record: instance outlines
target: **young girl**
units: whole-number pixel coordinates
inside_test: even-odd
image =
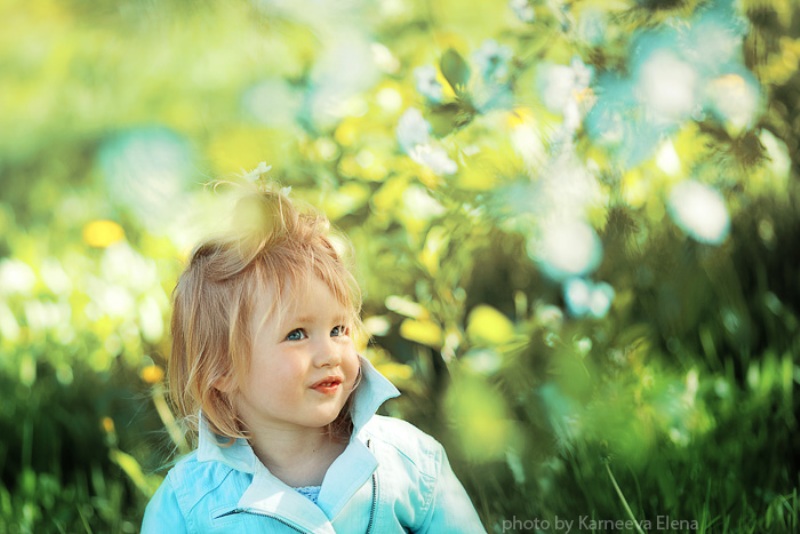
[[[173,347],[168,369],[171,397],[178,411],[198,432],[198,448],[174,466],[146,508],[142,533],[229,532],[391,533],[396,532],[485,532],[467,494],[452,471],[442,445],[407,422],[374,414],[382,403],[400,392],[357,353],[353,338],[360,335],[360,291],[329,238],[328,221],[317,213],[297,209],[282,192],[254,191],[244,195],[235,208],[233,230],[196,248],[176,287],[172,323]]]

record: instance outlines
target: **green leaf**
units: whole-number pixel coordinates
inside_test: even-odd
[[[138,461],[132,456],[124,452],[117,449],[112,449],[109,453],[111,460],[118,465],[142,492],[148,497],[152,495],[159,485],[159,481],[154,477],[145,475]]]
[[[404,338],[437,349],[442,346],[443,338],[443,333],[441,327],[437,324],[430,320],[425,320],[405,319],[400,326],[400,335]]]
[[[475,307],[471,312],[468,319],[467,334],[471,342],[477,344],[493,345],[496,346],[511,341],[515,334],[514,324],[506,316],[496,309],[488,305],[482,304]]]
[[[445,105],[434,108],[430,114],[429,119],[434,135],[438,137],[444,137],[453,131],[456,127],[461,112],[459,104],[454,103],[450,103]]]
[[[438,137],[444,137],[452,132],[465,126],[471,122],[475,117],[476,111],[468,97],[465,97],[457,102],[447,104],[433,108],[429,116],[429,122],[432,127],[433,134]]]
[[[441,59],[440,66],[442,74],[457,94],[463,94],[466,90],[471,74],[469,66],[459,53],[451,48],[445,51]]]
[[[515,427],[510,417],[507,401],[500,392],[482,378],[465,375],[455,375],[445,395],[445,411],[465,456],[471,461],[480,463],[494,461],[503,458],[514,439]]]

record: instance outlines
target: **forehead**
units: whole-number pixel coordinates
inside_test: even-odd
[[[306,314],[310,311],[315,311],[324,307],[335,308],[337,311],[345,308],[345,303],[343,299],[337,298],[336,289],[318,277],[308,277],[308,278],[300,280],[287,289],[283,296],[283,303],[282,310],[290,315],[299,314]]]
[[[313,274],[309,273],[304,276],[284,280],[280,286],[273,282],[260,281],[249,297],[252,301],[251,308],[251,324],[255,333],[267,323],[271,323],[277,327],[287,320],[316,311],[323,302],[338,308],[335,312],[347,315],[354,311],[342,288],[332,287],[332,284]]]

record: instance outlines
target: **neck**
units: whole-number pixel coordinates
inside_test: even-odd
[[[323,429],[288,430],[284,429],[262,429],[251,432],[250,443],[257,457],[270,472],[289,486],[295,487],[320,485],[329,467],[345,448],[347,444],[336,441]]]

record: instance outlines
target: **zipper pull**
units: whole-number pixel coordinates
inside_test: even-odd
[[[240,508],[236,508],[220,515],[218,515],[213,517],[214,519],[218,519],[226,517],[244,512],[246,510],[244,510]]]

